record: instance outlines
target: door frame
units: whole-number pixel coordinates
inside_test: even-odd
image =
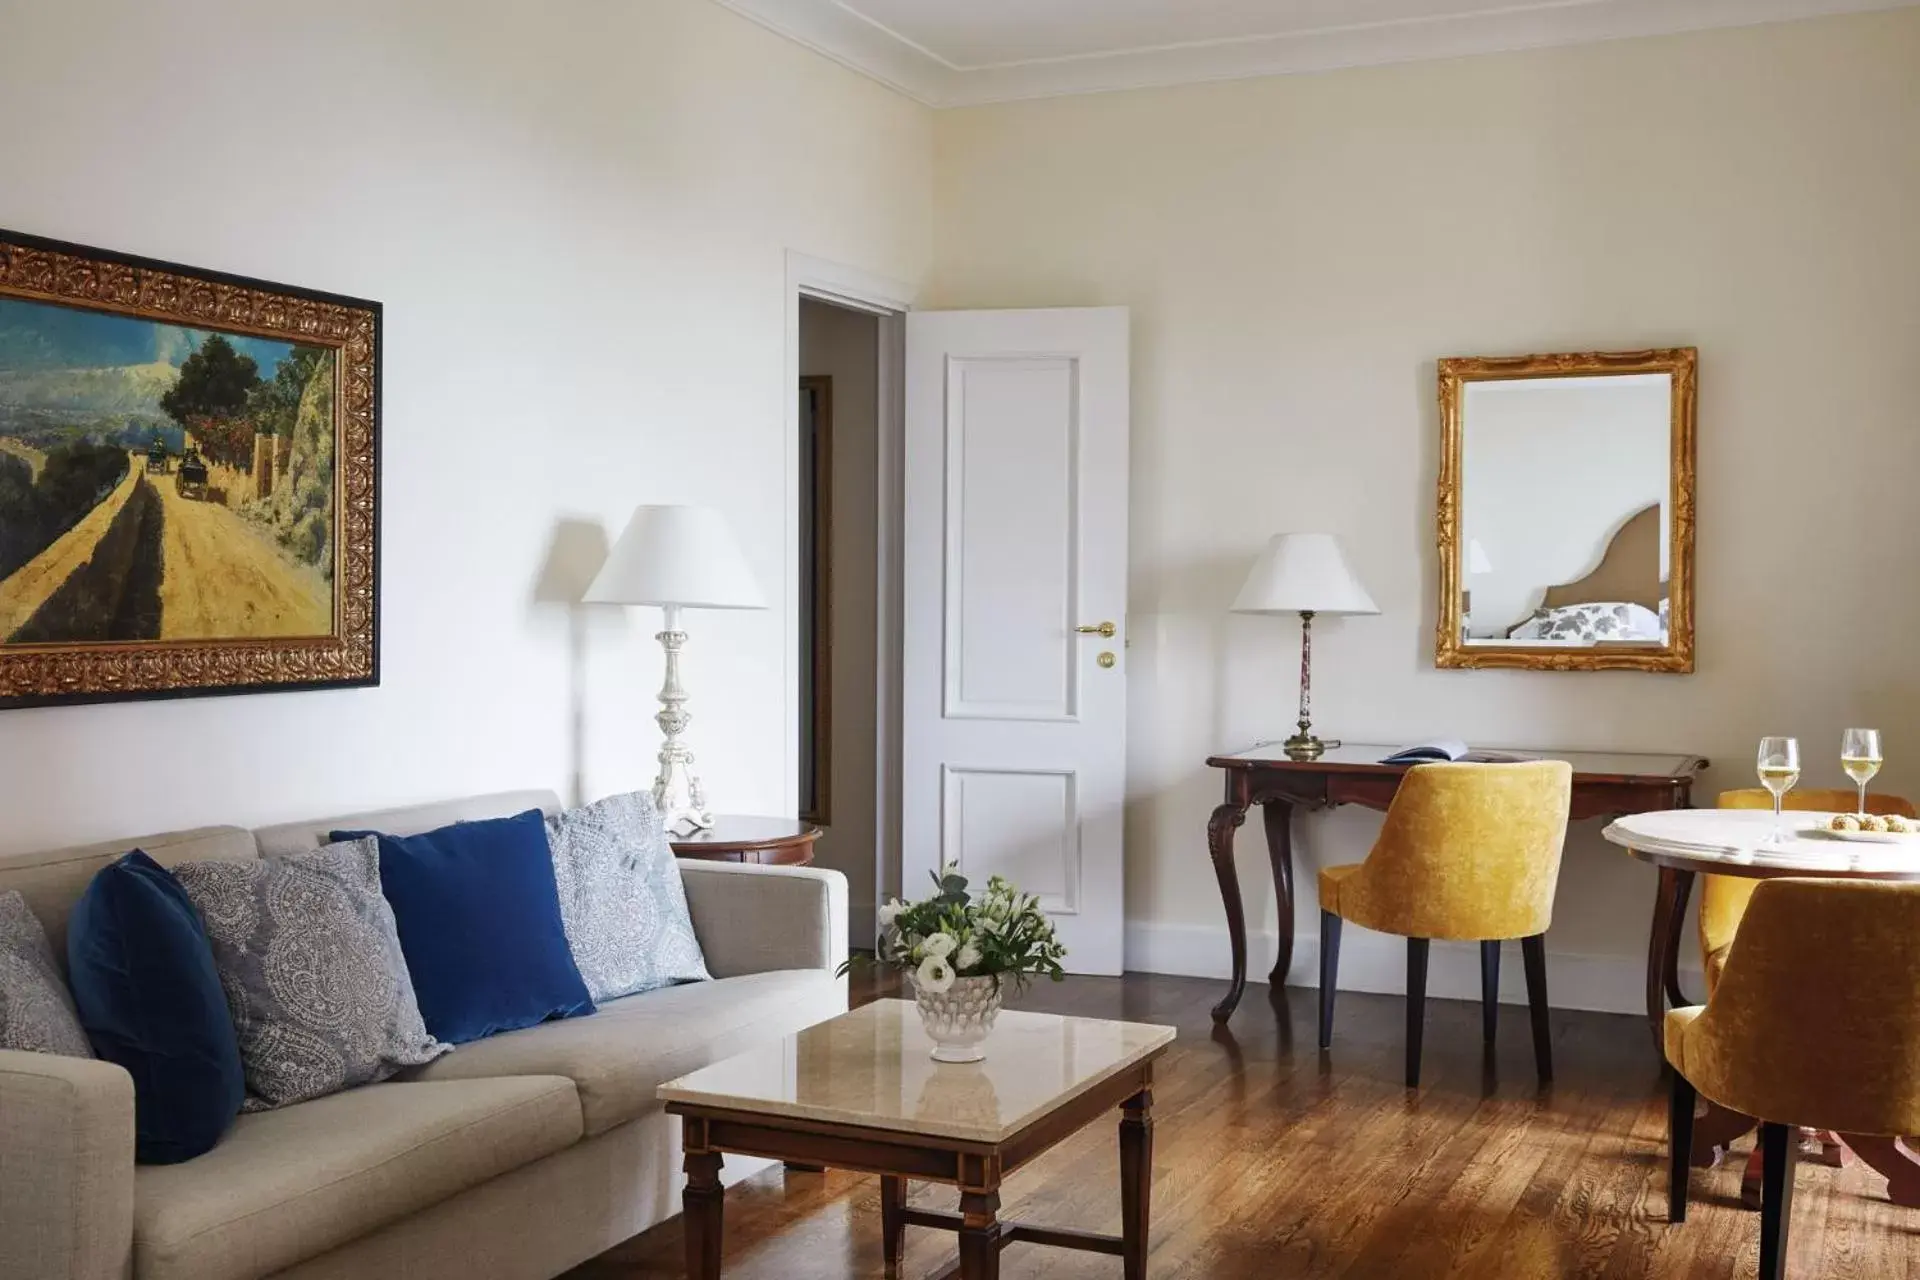
[[[878,930],[877,909],[887,895],[900,893],[901,664],[900,660],[903,492],[905,316],[916,300],[913,286],[855,267],[788,249],[785,261],[784,521],[787,551],[783,558],[783,604],[784,764],[790,812],[798,813],[800,517],[798,490],[800,481],[798,388],[801,298],[810,298],[878,317],[877,513],[875,583],[876,623],[875,709],[876,713],[874,903],[849,903],[850,944],[869,947]]]

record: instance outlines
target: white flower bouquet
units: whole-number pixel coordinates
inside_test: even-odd
[[[1065,976],[1060,962],[1066,954],[1035,896],[1023,894],[1001,876],[990,877],[985,893],[976,899],[968,893],[969,881],[950,865],[934,876],[939,893],[916,903],[890,901],[879,910],[881,930],[872,962],[912,974],[916,989],[942,995],[960,978],[987,977],[1022,988],[1036,976],[1043,975],[1057,981]]]
[[[931,1056],[942,1062],[971,1062],[983,1056],[980,1045],[992,1030],[1008,982],[1022,989],[1038,974],[1061,981],[1065,951],[1034,895],[1024,895],[999,875],[990,878],[985,893],[976,900],[968,892],[968,880],[952,865],[933,876],[939,893],[917,903],[889,902],[880,909],[881,930],[873,957],[860,956],[840,966],[843,974],[856,963],[875,963],[910,974],[921,1018],[936,1046]]]

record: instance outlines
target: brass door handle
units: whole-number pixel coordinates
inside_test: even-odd
[[[1081,634],[1096,635],[1106,638],[1113,638],[1117,633],[1117,625],[1110,621],[1104,621],[1098,624],[1077,626],[1076,631]]]

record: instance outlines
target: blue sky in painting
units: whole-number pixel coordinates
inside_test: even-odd
[[[0,374],[8,373],[137,365],[163,361],[178,367],[212,332],[44,303],[0,298]],[[224,334],[234,347],[257,362],[261,378],[271,378],[277,364],[291,352],[291,344],[244,335]]]

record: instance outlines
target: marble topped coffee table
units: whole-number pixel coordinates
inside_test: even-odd
[[[1001,1248],[1025,1242],[1120,1256],[1126,1280],[1144,1280],[1150,1205],[1153,1065],[1176,1035],[1172,1027],[1004,1011],[979,1064],[936,1064],[914,1006],[908,1001],[883,999],[788,1037],[780,1046],[740,1055],[662,1085],[657,1094],[682,1121],[685,1148],[687,1268],[691,1280],[717,1280],[721,1272],[723,1191],[719,1177],[724,1152],[880,1174],[887,1275],[897,1275],[904,1227],[913,1225],[957,1231],[963,1280],[997,1278]],[[999,1221],[999,1188],[1005,1176],[1115,1108],[1119,1110],[1123,1234],[1118,1237]],[[952,1184],[961,1190],[959,1215],[907,1208],[908,1179]]]

